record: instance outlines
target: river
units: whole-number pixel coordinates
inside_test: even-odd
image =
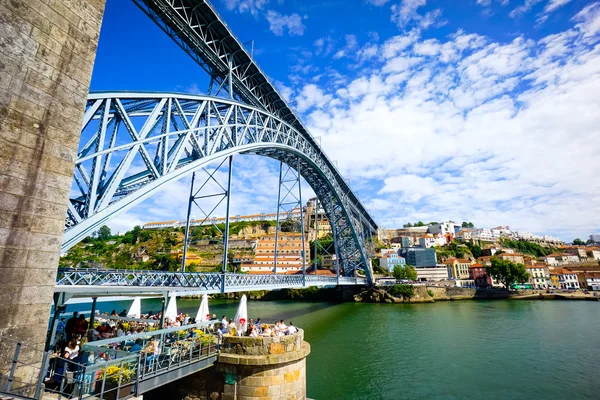
[[[498,301],[462,301],[404,305],[350,303],[248,302],[249,316],[269,321],[282,318],[304,329],[306,340],[312,345],[312,352],[307,360],[307,393],[311,399],[542,399],[600,399],[599,367],[600,363],[600,304],[596,302],[574,301]],[[232,317],[237,307],[235,301],[210,301],[210,313]],[[179,311],[195,314],[200,300],[178,300]],[[98,303],[102,311],[127,308],[130,302]],[[159,311],[159,300],[143,300],[142,311]]]

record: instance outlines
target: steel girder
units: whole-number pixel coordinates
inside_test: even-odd
[[[227,273],[190,273],[135,270],[77,269],[59,269],[57,275],[56,292],[76,290],[78,294],[84,294],[88,291],[93,292],[107,292],[112,289],[126,288],[137,288],[138,293],[149,292],[179,292],[183,293],[192,289],[195,294],[248,291],[249,290],[269,290],[287,288],[300,288],[312,286],[353,285],[365,285],[368,281],[363,278],[340,277],[339,282],[336,277],[316,275],[258,275]]]
[[[90,138],[78,153],[62,248],[64,252],[112,218],[148,198],[164,184],[176,180],[210,162],[237,153],[256,154],[273,158],[300,169],[302,175],[315,191],[332,223],[342,276],[352,276],[359,268],[372,280],[364,232],[377,230],[365,210],[354,202],[343,179],[324,159],[321,149],[287,123],[263,110],[233,101],[214,97],[177,94],[139,93],[117,93],[90,93],[82,127],[82,138]]]
[[[133,0],[142,10],[218,83],[223,84],[226,79],[231,79],[232,96],[243,102],[265,110],[291,126],[304,137],[309,144],[317,148],[319,147],[308,131],[265,74],[208,1],[202,0]],[[344,180],[339,178],[339,187],[356,207],[365,223],[372,230],[377,230],[377,225]],[[320,154],[319,158],[335,175],[339,175],[334,165],[325,154]]]

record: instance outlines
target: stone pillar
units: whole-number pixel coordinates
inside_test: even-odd
[[[0,2],[0,314],[0,335],[42,348],[45,340],[67,207],[85,104],[95,57],[105,0],[13,0]],[[14,350],[5,339],[0,347],[0,358],[6,360],[6,356]]]
[[[221,400],[254,400],[258,398],[265,400],[304,400],[306,396],[306,358],[310,352],[310,345],[303,340],[303,331],[299,330],[298,334],[280,337],[257,338],[245,337],[224,337],[222,348],[218,358],[217,369],[222,375],[235,377],[235,384],[225,383],[222,393]]]
[[[306,358],[310,352],[310,345],[303,340],[303,333],[301,329],[296,335],[268,338],[234,337],[224,337],[220,353],[215,367],[209,368],[160,388],[155,393],[149,392],[147,399],[162,399],[168,396],[174,399],[197,400],[211,399],[228,400],[306,400]],[[233,382],[228,381],[233,377]]]

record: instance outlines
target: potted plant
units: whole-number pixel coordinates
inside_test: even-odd
[[[216,344],[216,338],[214,335],[206,334],[201,337],[200,336],[201,346],[201,354],[203,355],[207,355],[213,351],[214,347],[215,342]]]
[[[110,366],[100,372],[96,386],[96,394],[100,395],[101,391],[102,380],[105,380],[103,399],[110,400],[116,400],[130,396],[132,392],[133,382],[135,375],[135,371],[126,366],[122,368],[115,366]]]

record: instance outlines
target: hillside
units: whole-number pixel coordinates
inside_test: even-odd
[[[176,271],[180,269],[184,237],[184,228],[170,228],[158,230],[144,230],[137,226],[122,235],[112,235],[108,227],[104,226],[92,236],[86,238],[71,249],[60,260],[59,267],[127,269],[146,269],[170,271]],[[191,228],[186,271],[211,271],[220,267],[223,254],[222,235],[219,230],[224,231],[224,223],[217,227],[212,225]],[[229,260],[235,255],[254,255],[252,241],[242,238],[251,238],[270,233],[274,230],[275,221],[245,221],[230,223],[230,245]]]

